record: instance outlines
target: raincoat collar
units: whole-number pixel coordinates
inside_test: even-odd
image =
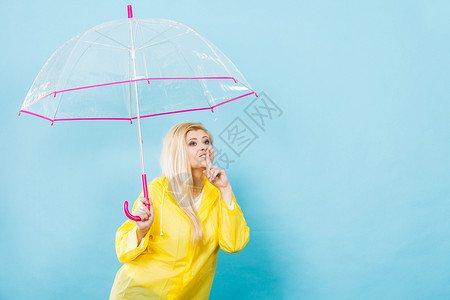
[[[202,215],[205,210],[212,205],[211,199],[213,203],[217,197],[211,197],[210,193],[214,193],[214,191],[218,189],[208,181],[205,175],[203,175],[203,193],[199,208],[198,208],[197,212],[201,220],[203,220]],[[178,204],[172,194],[171,194],[166,176],[162,176],[158,182],[163,186],[164,195],[162,195],[163,199],[162,200],[162,205],[164,205],[164,201],[169,201],[176,205],[180,210],[182,212]]]

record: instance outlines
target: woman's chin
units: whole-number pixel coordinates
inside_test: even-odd
[[[206,166],[197,165],[199,166],[197,166],[192,167],[191,165],[191,171],[197,170],[201,170],[202,171],[206,170]]]

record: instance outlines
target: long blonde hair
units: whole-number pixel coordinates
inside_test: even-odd
[[[194,130],[204,130],[209,137],[212,145],[212,139],[211,135],[204,127],[202,123],[186,122],[182,122],[172,127],[164,138],[161,157],[161,162],[162,174],[167,178],[169,185],[169,189],[179,206],[186,214],[189,218],[191,223],[191,238],[193,243],[202,240],[203,231],[202,224],[194,206],[193,195],[194,189],[191,167],[188,154],[186,139],[187,133]]]

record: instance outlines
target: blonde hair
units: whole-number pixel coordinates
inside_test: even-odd
[[[193,187],[194,189],[191,167],[189,159],[186,138],[188,131],[204,130],[209,137],[212,145],[212,139],[211,135],[204,127],[202,123],[186,122],[182,122],[172,127],[164,138],[162,147],[161,162],[162,174],[167,178],[169,185],[169,189],[179,206],[186,214],[189,218],[191,223],[191,239],[193,243],[202,240],[203,231],[202,224],[194,206],[193,195]]]

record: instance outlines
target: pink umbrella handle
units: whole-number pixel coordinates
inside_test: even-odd
[[[125,201],[124,204],[124,211],[127,217],[132,220],[135,221],[140,221],[141,219],[140,217],[132,215],[129,211],[128,206],[128,201]]]
[[[128,201],[125,201],[124,204],[124,211],[127,217],[132,220],[135,221],[141,221],[141,218],[137,216],[132,215],[129,211],[128,206]],[[149,200],[147,185],[147,181],[146,174],[142,174],[143,193],[145,198],[145,199]],[[150,200],[149,202],[150,204],[145,206],[148,207],[146,208],[150,209],[151,202]]]

